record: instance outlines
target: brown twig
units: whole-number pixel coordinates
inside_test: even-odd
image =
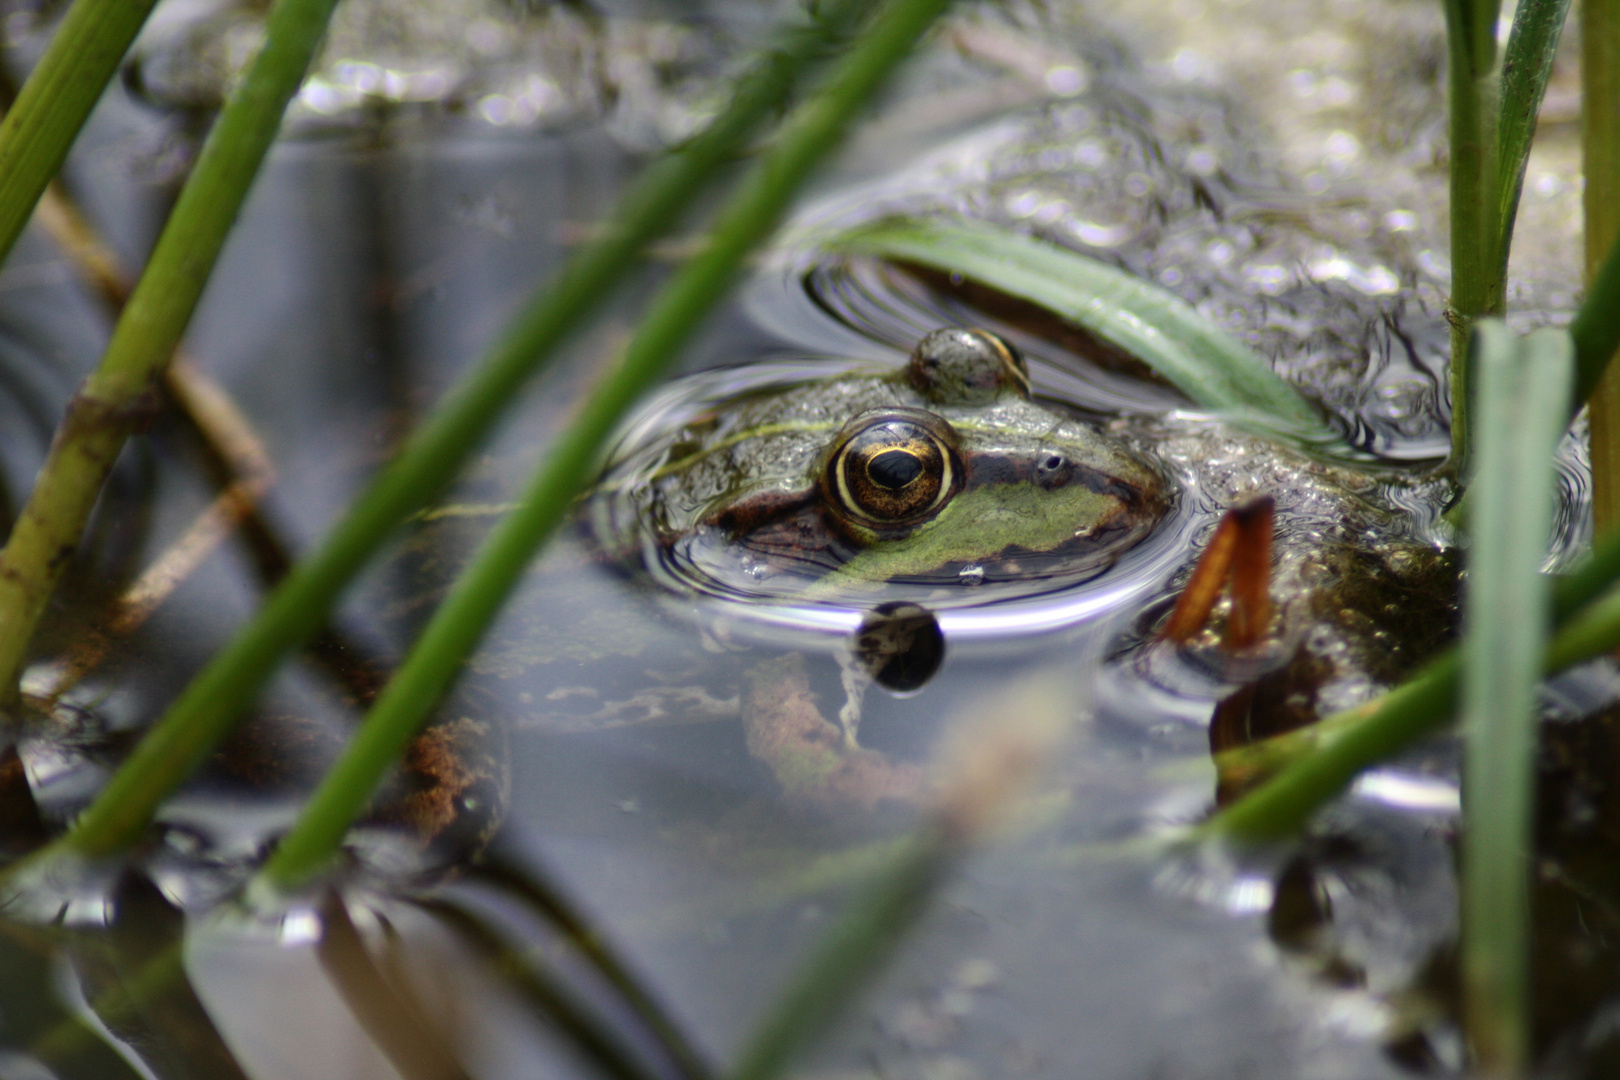
[[[1272,614],[1269,592],[1274,514],[1274,499],[1264,494],[1227,510],[1182,592],[1161,636],[1174,644],[1184,644],[1204,627],[1223,591],[1231,584],[1232,607],[1222,639],[1223,647],[1233,651],[1253,646],[1264,636]]]
[[[265,587],[276,584],[292,564],[291,549],[261,510],[260,501],[276,481],[276,468],[261,439],[227,391],[179,351],[164,372],[164,388],[175,411],[197,437],[221,490],[175,543],[113,602],[98,626],[89,631],[70,653],[30,679],[27,695],[47,708],[103,661],[112,644],[137,630],[226,539],[240,528]],[[53,182],[39,203],[37,218],[115,319],[130,295],[130,279],[115,254],[61,186]],[[380,666],[331,629],[310,644],[311,654],[357,702],[369,701],[378,688]]]

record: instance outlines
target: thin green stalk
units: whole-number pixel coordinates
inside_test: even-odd
[[[161,801],[209,754],[258,691],[284,653],[309,637],[325,620],[340,591],[395,527],[437,495],[523,384],[604,299],[650,241],[668,231],[725,164],[744,149],[750,136],[788,99],[810,65],[834,49],[875,0],[846,0],[820,6],[811,24],[788,31],[734,86],[730,106],[702,133],[645,172],[608,220],[608,231],[570,260],[557,276],[540,288],[470,377],[461,383],[412,437],[400,455],[356,501],[318,550],[298,564],[255,617],[204,669],[152,729],[63,841],[65,847],[91,856],[116,851],[137,839]]]
[[[1594,422],[1599,410],[1596,392],[1620,345],[1620,236],[1618,236],[1592,278],[1586,296],[1567,328],[1573,341],[1575,372],[1572,380],[1568,416],[1572,418],[1590,403]],[[1465,493],[1445,514],[1443,518],[1456,528],[1464,528],[1467,520],[1469,496]],[[1594,459],[1599,450],[1599,436],[1592,434]],[[1599,537],[1610,534],[1598,530]]]
[[[58,26],[50,43],[0,125],[0,262],[5,260],[28,221],[44,189],[60,169],[73,142],[157,0],[75,0]]]
[[[1490,209],[1496,205],[1495,146],[1496,103],[1495,30],[1499,7],[1498,0],[1444,0],[1448,47],[1449,160],[1452,293],[1448,316],[1452,323],[1451,385],[1452,413],[1452,467],[1459,473],[1467,472],[1469,387],[1467,365],[1468,330],[1475,318],[1492,313],[1490,306],[1495,231],[1490,224]]]
[[[1595,291],[1602,277],[1601,262],[1620,239],[1620,0],[1584,0],[1580,6],[1582,61],[1582,141],[1584,186],[1585,255],[1588,280]],[[1589,418],[1593,490],[1594,533],[1604,537],[1620,529],[1620,370],[1611,364],[1591,394]]]
[[[506,516],[482,546],[366,718],[363,727],[317,789],[304,813],[258,876],[263,883],[285,891],[324,868],[379,781],[435,706],[539,547],[564,518],[595,471],[600,446],[643,390],[672,364],[683,343],[734,280],[748,254],[770,234],[815,165],[839,142],[853,118],[950,0],[889,0],[829,75],[826,86],[792,115],[715,223],[704,250],[675,275],[643,319],[618,368],[598,384],[529,483],[517,509]]]
[[[1478,1068],[1488,1075],[1522,1075],[1529,1060],[1530,886],[1536,735],[1535,695],[1549,620],[1549,580],[1539,571],[1552,523],[1554,467],[1551,454],[1565,426],[1573,352],[1568,333],[1544,329],[1519,340],[1498,320],[1483,320],[1476,328],[1475,370],[1479,377],[1473,543],[1465,582],[1462,709],[1464,737],[1461,965],[1466,1029]]]
[[[277,130],[285,106],[300,85],[337,0],[278,0],[267,18],[265,44],[209,134],[196,165],[119,320],[101,362],[73,397],[32,492],[0,557],[0,704],[15,704],[17,683],[36,624],[56,581],[77,544],[102,483],[128,434],[154,407],[156,382],[186,327],[224,241]]]
[[[1219,811],[1202,826],[1201,832],[1254,840],[1276,840],[1294,833],[1316,808],[1342,792],[1362,770],[1397,753],[1415,741],[1447,724],[1455,708],[1460,662],[1454,649],[1425,665],[1414,677],[1372,702],[1332,716],[1297,734],[1310,736],[1290,744],[1303,750],[1274,776]]]

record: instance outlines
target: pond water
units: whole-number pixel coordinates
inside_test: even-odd
[[[288,667],[225,750],[173,801],[129,866],[66,868],[16,900],[0,937],[0,1075],[305,1077],[590,1075],[618,1051],[650,1075],[692,1075],[603,971],[590,942],[605,941],[712,1067],[728,1061],[814,944],[918,821],[963,744],[990,756],[1042,718],[1064,733],[1002,830],[955,869],[874,985],[863,989],[798,1071],[829,1077],[1389,1077],[1461,1071],[1455,991],[1457,756],[1440,738],[1365,776],[1297,842],[1261,851],[1173,850],[1156,842],[1208,814],[1223,783],[1210,752],[1363,701],[1446,641],[1455,624],[1456,552],[1442,523],[1447,410],[1441,17],[1434,5],[1151,2],[1120,9],[1012,4],[959,12],[830,169],[768,256],[683,358],[683,374],[625,425],[625,447],[735,393],[861,366],[895,369],[921,335],[943,324],[988,326],[1027,357],[1037,398],[1097,425],[1163,475],[1171,495],[1153,531],[1096,577],[979,601],[968,584],[934,605],[946,648],[938,673],[904,696],[860,685],[847,645],[869,604],[737,603],[611,551],[583,525],[554,541],[479,652],[434,729],[352,842],[339,890],[251,911],[233,898],[355,722],[354,701],[396,656],[644,306],[653,284],[634,282],[521,403],[459,485],[353,593],[320,656]],[[355,6],[255,190],[186,343],[259,431],[277,473],[265,517],[294,549],[314,541],[417,417],[598,217],[647,150],[689,131],[730,51],[760,33],[759,12],[715,3],[683,25],[651,5],[591,20],[563,5],[522,19],[499,5],[436,9],[410,34],[377,37],[398,11]],[[815,241],[828,230],[894,212],[961,214],[1037,234],[1160,283],[1242,337],[1321,404],[1355,455],[1310,457],[1197,411],[1129,360],[1052,316],[946,275],[825,253]],[[1588,668],[1548,690],[1538,893],[1538,1046],[1568,1075],[1600,1076],[1620,1050],[1611,784],[1613,672]],[[254,549],[225,545],[67,697],[53,729],[21,734],[0,769],[8,848],[23,851],[82,809],[137,732],[258,602]],[[99,350],[104,318],[45,236],[29,234],[0,277],[5,479],[16,492],[36,467],[50,415]],[[89,215],[127,256],[148,244],[186,142],[187,52],[157,40],[143,53],[142,102],[110,96],[69,176]],[[190,431],[165,419],[120,463],[96,539],[46,642],[72,643],[108,590],[172,544],[212,495]],[[1258,650],[1234,659],[1211,630],[1176,650],[1156,633],[1225,507],[1258,494],[1275,500],[1274,630]],[[1531,167],[1511,293],[1519,326],[1566,320],[1578,290],[1578,189],[1562,68]],[[1561,509],[1550,565],[1573,559],[1586,533],[1584,448],[1572,437],[1561,451]],[[862,752],[829,783],[794,770],[856,704]],[[1257,677],[1261,689],[1234,736],[1232,692]],[[583,938],[536,895],[560,897],[592,928]]]

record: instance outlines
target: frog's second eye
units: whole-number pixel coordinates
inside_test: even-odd
[[[835,441],[823,475],[823,487],[836,513],[880,532],[914,527],[938,512],[961,487],[962,469],[955,450],[956,434],[945,420],[924,410],[898,408],[867,411],[848,422]]]
[[[1006,395],[1029,399],[1030,383],[1027,367],[1022,357],[1003,340],[985,330],[969,328],[946,328],[931,332],[921,339],[909,359],[906,371],[908,381],[929,402],[946,405],[986,405]]]

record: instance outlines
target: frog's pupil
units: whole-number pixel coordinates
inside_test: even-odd
[[[880,453],[871,458],[867,465],[867,473],[872,482],[890,491],[898,491],[915,481],[924,471],[923,465],[914,454],[901,449],[892,449]]]

